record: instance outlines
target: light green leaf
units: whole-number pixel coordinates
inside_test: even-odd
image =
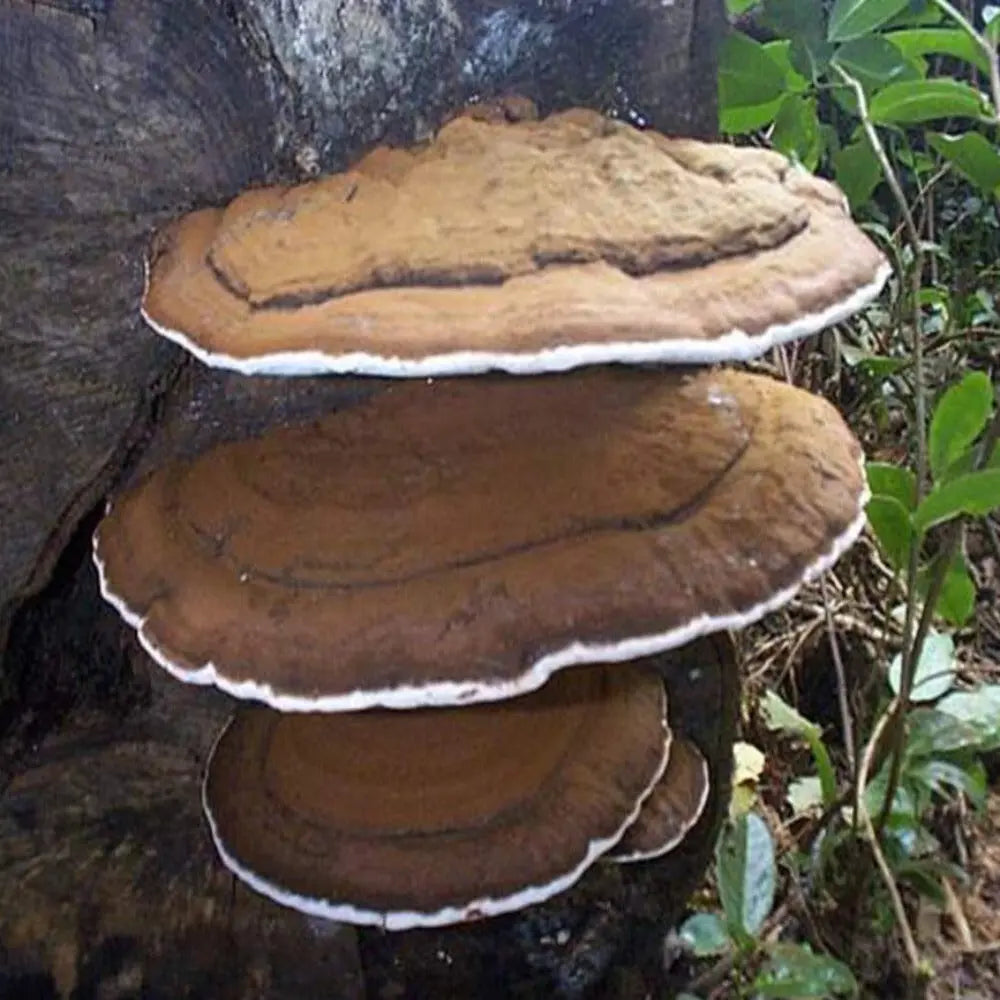
[[[934,407],[929,434],[929,459],[932,474],[935,480],[941,480],[949,466],[966,450],[985,428],[993,410],[993,391],[990,379],[984,372],[975,371],[966,375],[961,381],[947,389]]]
[[[981,47],[963,30],[956,28],[920,27],[889,32],[884,37],[899,49],[907,59],[919,58],[931,54],[949,55],[972,64],[985,73],[989,72],[988,61]]]
[[[831,42],[841,42],[867,35],[875,29],[889,21],[907,6],[909,0],[836,0],[830,13],[827,37]]]
[[[947,481],[935,489],[921,502],[913,516],[914,527],[921,534],[934,525],[944,522],[962,514],[985,515],[1000,507],[1000,469],[991,468],[985,470],[961,475]]]
[[[718,914],[713,912],[695,913],[683,923],[679,931],[679,936],[684,946],[697,957],[701,958],[725,954],[732,948],[732,943],[724,922]]]
[[[823,806],[824,800],[821,781],[818,776],[810,776],[795,778],[789,785],[786,794],[786,799],[792,810],[794,815],[798,816]]]
[[[923,702],[936,700],[950,690],[954,682],[956,666],[954,651],[954,643],[950,636],[931,630],[926,637],[915,668],[910,699],[914,702]],[[894,694],[899,695],[900,691],[902,670],[902,655],[897,653],[890,665],[888,679]]]
[[[960,81],[944,78],[925,80],[911,80],[889,84],[873,96],[869,105],[870,118],[877,124],[913,124],[945,117],[978,117],[983,111],[983,101],[980,92]]]
[[[819,726],[802,716],[794,707],[790,705],[775,692],[769,689],[765,691],[761,704],[761,710],[765,724],[770,731],[779,731],[802,737],[820,735],[821,731]]]
[[[758,4],[761,0],[726,0],[727,12],[734,16],[739,16],[745,13]]]
[[[1000,153],[995,145],[978,132],[968,132],[958,135],[928,133],[929,142],[938,153],[989,197],[997,197],[1000,192]]]
[[[800,1000],[807,998],[827,998],[841,996],[856,996],[858,988],[852,972],[847,966],[830,956],[814,954],[807,946],[789,942],[780,942],[771,947],[769,957],[754,983],[754,987],[760,997],[779,998],[794,998]]]
[[[937,710],[962,722],[975,730],[975,744],[978,750],[991,750],[1000,746],[1000,684],[987,684],[968,691],[954,691],[945,696],[936,706]]]
[[[816,765],[821,786],[823,803],[830,804],[836,797],[836,774],[827,749],[823,741],[820,727],[808,720],[772,690],[767,690],[761,702],[761,710],[765,724],[772,731],[781,731],[801,737],[809,747]]]
[[[882,462],[871,461],[866,464],[866,475],[870,490],[874,496],[885,496],[894,498],[908,510],[912,510],[916,505],[916,478],[914,473],[905,467]]]
[[[716,849],[716,859],[719,894],[730,933],[745,943],[753,938],[770,912],[773,904],[776,876],[773,841],[765,822],[753,812],[741,816],[730,822],[724,830]]]

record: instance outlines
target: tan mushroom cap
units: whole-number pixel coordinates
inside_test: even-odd
[[[162,467],[116,501],[94,537],[103,593],[136,629],[148,653],[183,681],[215,684],[238,697],[261,699],[282,710],[334,711],[503,699],[537,688],[556,670],[579,663],[622,661],[670,649],[705,633],[746,624],[788,600],[801,583],[828,567],[861,530],[866,493],[859,446],[831,404],[768,378],[721,370],[694,373],[593,368],[561,376],[399,382],[361,404],[306,426],[279,430]]]
[[[409,376],[473,373],[493,369],[532,374],[606,362],[710,362],[755,356],[773,344],[810,333],[845,317],[876,295],[889,272],[887,261],[851,221],[839,190],[802,172],[775,153],[663,137],[578,109],[541,120],[501,123],[462,116],[444,125],[432,142],[412,150],[378,148],[347,171],[293,188],[275,187],[248,191],[223,209],[198,210],[164,229],[151,252],[142,313],[152,326],[211,365],[252,373],[290,374],[345,373]]]
[[[605,856],[609,859],[620,863],[648,860],[664,855],[678,846],[699,820],[707,802],[710,790],[710,777],[707,762],[698,749],[691,741],[681,738],[675,733],[669,745],[669,758],[667,768],[644,803],[636,820],[626,831],[622,838]]]
[[[666,698],[659,676],[642,668],[593,667],[564,673],[534,694],[490,705],[394,712],[380,710],[342,715],[284,715],[265,708],[242,709],[218,741],[209,764],[203,799],[215,843],[226,865],[257,890],[286,905],[327,918],[394,929],[442,925],[507,912],[544,900],[572,885],[634,819],[666,763]]]

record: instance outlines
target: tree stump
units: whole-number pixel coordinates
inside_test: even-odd
[[[425,136],[467,100],[520,92],[547,111],[579,103],[672,133],[710,136],[716,130],[714,45],[725,21],[722,0],[0,0],[0,992],[5,997],[254,997],[423,995],[438,983],[475,985],[475,995],[515,995],[542,982],[576,996],[573,984],[631,997],[609,970],[640,938],[594,916],[627,907],[651,941],[666,927],[708,857],[709,834],[721,813],[732,737],[735,673],[717,653],[700,691],[708,729],[694,736],[717,769],[717,793],[696,854],[669,865],[604,871],[552,910],[471,929],[402,937],[332,932],[234,887],[214,858],[199,816],[198,781],[208,741],[229,708],[226,699],[158,678],[150,687],[131,636],[98,596],[88,540],[108,495],[164,459],[350,404],[380,388],[379,379],[250,379],[206,369],[154,334],[139,319],[143,258],[151,233],[170,217],[205,204],[219,204],[249,185],[291,181],[345,165],[376,142],[408,142]],[[545,936],[540,921],[573,919],[572,953],[532,959]],[[480,992],[494,979],[492,953],[512,956],[509,992]],[[648,948],[623,967],[636,985],[652,975]],[[452,961],[443,980],[427,948],[447,948]],[[649,886],[672,886],[654,901]]]

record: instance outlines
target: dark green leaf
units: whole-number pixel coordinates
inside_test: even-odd
[[[989,377],[983,372],[973,371],[946,390],[934,407],[929,434],[929,459],[933,479],[940,481],[949,467],[960,457],[984,429],[992,412],[993,404],[993,390]]]
[[[880,546],[896,571],[902,570],[907,564],[910,545],[916,540],[908,511],[896,498],[887,496],[872,496],[866,508],[867,518]]]
[[[936,133],[928,133],[928,140],[935,150],[989,197],[997,197],[1000,193],[1000,154],[994,144],[977,132],[969,132],[958,135],[951,135]]]
[[[828,40],[835,42],[841,42],[867,35],[875,29],[889,21],[907,6],[908,0],[836,0],[830,14],[828,32]]]
[[[909,65],[900,50],[880,36],[867,36],[846,43],[837,50],[835,59],[851,76],[886,83],[908,72]]]
[[[776,116],[771,136],[771,145],[790,158],[802,163],[808,170],[813,171],[819,163],[822,150],[816,99],[797,94],[788,94],[783,100]]]
[[[910,713],[908,721],[909,729],[906,746],[907,757],[914,759],[924,757],[938,756],[976,746],[978,733],[975,727],[966,721],[936,708],[920,707]],[[945,702],[954,697],[954,692],[941,700]]]
[[[809,89],[810,81],[799,73],[792,65],[790,60],[791,40],[786,38],[773,41],[764,44],[764,49],[777,65],[785,74],[785,82],[784,86],[786,93],[801,93]]]
[[[949,55],[973,64],[984,73],[988,72],[988,62],[984,52],[966,32],[957,28],[921,27],[890,32],[885,37],[909,59],[921,57],[931,54]]]
[[[926,80],[912,80],[889,84],[872,97],[869,106],[870,117],[877,124],[913,124],[945,117],[977,117],[983,112],[981,93],[961,81],[944,78]]]
[[[732,943],[725,925],[719,914],[712,912],[696,913],[687,919],[680,928],[679,935],[684,945],[697,957],[706,957],[724,954],[731,949]]]
[[[835,180],[844,192],[852,209],[856,210],[867,203],[883,178],[880,165],[871,147],[866,138],[862,138],[838,150],[834,157]]]
[[[770,956],[754,982],[754,988],[760,996],[778,998],[827,998],[833,996],[854,996],[857,992],[857,985],[851,970],[845,965],[832,957],[814,954],[804,945],[779,941],[770,950]]]
[[[937,487],[921,502],[913,516],[914,526],[920,534],[935,524],[942,523],[962,514],[985,515],[1000,507],[1000,469],[991,469],[965,474],[949,480]]]
[[[976,586],[965,563],[964,557],[960,552],[946,573],[934,612],[943,617],[952,626],[961,628],[971,617],[975,610]]]
[[[719,58],[719,89],[720,105],[721,109],[755,107],[781,98],[784,94],[784,74],[761,44],[741,32],[734,32],[727,36],[721,47]]]
[[[719,893],[730,933],[743,942],[753,938],[770,912],[773,903],[776,877],[773,842],[769,831],[763,820],[753,812],[736,817],[725,829],[716,849],[716,857]]]
[[[866,463],[866,475],[871,493],[875,496],[888,496],[896,499],[908,510],[915,509],[917,491],[915,474],[909,469],[889,463],[871,461]]]

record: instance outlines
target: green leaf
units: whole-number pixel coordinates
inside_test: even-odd
[[[909,469],[889,463],[871,461],[866,464],[866,475],[870,490],[874,496],[885,496],[894,498],[908,510],[913,510],[916,505],[917,486],[915,474]]]
[[[916,708],[909,713],[909,731],[906,743],[906,754],[909,759],[932,757],[959,752],[977,747],[980,731],[974,724],[936,708]],[[954,692],[942,698],[942,704],[955,697]]]
[[[787,38],[781,38],[764,44],[764,49],[777,65],[785,74],[784,89],[786,93],[801,93],[809,89],[810,81],[795,69],[790,61],[791,40]]]
[[[766,726],[773,731],[782,731],[803,738],[809,747],[816,765],[821,786],[823,803],[830,804],[836,797],[836,774],[827,749],[822,739],[822,731],[819,726],[806,719],[775,692],[769,689],[765,693],[761,703],[761,710]]]
[[[724,922],[718,914],[713,912],[695,913],[683,923],[679,931],[680,938],[684,946],[697,957],[701,958],[725,954],[732,949],[732,942]]]
[[[980,93],[968,85],[959,81],[945,78],[925,80],[911,80],[889,84],[872,97],[869,106],[870,118],[877,124],[913,124],[945,117],[978,117],[983,111],[983,102]]]
[[[916,537],[908,510],[895,498],[890,496],[876,495],[869,500],[866,509],[867,518],[881,548],[895,570],[899,572],[907,565],[910,547],[915,542]]]
[[[821,808],[824,803],[822,784],[818,776],[809,775],[797,778],[789,783],[786,795],[786,800],[791,808],[794,815],[798,816],[817,808]]]
[[[975,371],[968,374],[959,382],[948,389],[941,397],[934,408],[929,433],[929,458],[932,475],[936,481],[942,479],[947,469],[966,450],[985,428],[993,410],[993,391],[990,379],[984,372]]]
[[[952,28],[923,27],[889,32],[885,37],[903,53],[907,59],[919,58],[931,54],[949,55],[974,65],[986,74],[989,70],[988,60],[982,48],[962,29]]]
[[[880,165],[867,139],[863,138],[842,148],[833,157],[835,180],[847,197],[851,209],[855,211],[868,202],[883,177]]]
[[[1000,684],[987,684],[968,691],[954,691],[943,698],[936,706],[937,711],[954,718],[971,728],[975,734],[974,740],[970,739],[968,745],[974,745],[977,750],[991,750],[1000,746]]]
[[[935,609],[951,626],[960,627],[970,619],[975,609],[976,587],[962,554],[958,553],[946,573]]]
[[[726,0],[727,12],[734,16],[739,16],[745,13],[758,4],[761,0]]]
[[[966,795],[973,804],[978,807],[984,802],[986,790],[986,781],[983,766],[976,760],[969,760],[963,764],[938,758],[924,758],[907,764],[904,773],[904,779],[918,783],[930,791],[943,796],[949,790]]]
[[[822,144],[816,99],[798,94],[788,94],[783,100],[775,117],[771,140],[772,146],[790,158],[799,162],[811,171],[815,170],[822,153]]]
[[[834,60],[852,76],[870,82],[887,83],[908,73],[910,67],[900,50],[880,36],[867,36],[846,43],[837,50]]]
[[[724,39],[719,56],[719,99],[721,109],[757,107],[784,97],[784,74],[761,44],[741,32],[733,32]]]
[[[954,651],[954,643],[950,636],[930,630],[926,637],[915,667],[910,698],[913,702],[933,701],[948,692],[953,687],[956,665]],[[889,684],[895,694],[900,695],[902,668],[902,656],[898,653],[891,662],[888,675]]]
[[[928,133],[928,140],[933,148],[986,195],[992,197],[1000,196],[1000,154],[994,144],[978,132],[969,132],[959,135]]]
[[[985,515],[1000,507],[1000,469],[991,468],[986,470],[959,475],[937,487],[921,502],[913,516],[914,527],[921,534],[934,525],[942,523],[962,514]]]
[[[719,122],[720,132],[730,136],[747,135],[758,131],[770,125],[780,108],[782,99],[778,98],[773,101],[749,107],[724,107],[720,105]]]
[[[817,83],[825,70],[834,51],[834,45],[827,41],[822,7],[819,3],[804,3],[799,0],[766,0],[758,22],[779,37],[790,40],[789,60],[794,69],[806,79]]]
[[[830,13],[827,37],[830,41],[841,42],[867,35],[875,29],[889,21],[907,6],[909,0],[836,0]]]
[[[852,972],[847,966],[830,956],[814,954],[807,946],[788,942],[779,942],[771,947],[769,957],[754,983],[754,988],[760,996],[776,998],[826,998],[838,996],[853,996],[857,994],[858,987]]]
[[[739,816],[727,825],[716,849],[716,858],[719,894],[730,933],[740,941],[747,942],[753,938],[770,912],[773,904],[776,876],[773,841],[765,822],[753,812]]]

